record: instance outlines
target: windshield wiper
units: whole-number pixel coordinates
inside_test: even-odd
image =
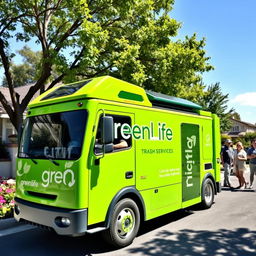
[[[38,164],[37,161],[32,158],[29,159],[33,162],[33,163]]]
[[[38,164],[36,160],[32,158],[34,156],[32,154],[24,152],[19,152],[22,154],[23,154],[35,164]]]
[[[60,164],[51,158],[47,157],[49,158],[45,158],[47,159],[57,166],[61,165]]]

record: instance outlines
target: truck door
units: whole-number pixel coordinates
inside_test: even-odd
[[[135,185],[135,146],[131,136],[125,136],[121,129],[131,127],[134,122],[134,118],[133,114],[113,111],[104,110],[104,115],[113,117],[114,123],[114,150],[110,153],[103,153],[100,146],[101,120],[103,115],[100,111],[96,122],[93,140],[92,144],[94,144],[93,149],[93,160],[91,168],[89,195],[89,224],[92,224],[104,221],[110,204],[115,195],[123,188]]]
[[[199,127],[198,125],[182,123],[181,126],[181,134],[182,156],[182,201],[184,202],[200,196],[200,154],[199,131]]]

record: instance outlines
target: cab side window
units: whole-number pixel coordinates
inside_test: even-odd
[[[107,115],[113,117],[114,125],[114,141],[113,146],[114,152],[124,150],[130,148],[132,144],[132,141],[131,136],[128,136],[123,133],[123,130],[129,126],[131,127],[131,119],[129,116],[111,115]],[[102,144],[102,117],[101,117],[98,124],[96,136],[95,145],[95,150],[94,150],[96,154],[101,154],[102,152],[103,145]]]

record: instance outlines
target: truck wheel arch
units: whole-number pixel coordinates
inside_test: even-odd
[[[215,196],[217,193],[217,189],[216,182],[214,178],[211,173],[207,173],[204,177],[201,184],[201,188],[203,188],[203,185],[206,179],[208,179],[208,178],[212,180],[214,187],[214,192]],[[202,191],[201,192],[202,194]]]
[[[147,218],[146,217],[145,206],[144,201],[141,195],[137,189],[133,187],[126,187],[122,189],[114,196],[114,197],[111,202],[106,215],[105,222],[105,227],[109,228],[111,218],[115,205],[121,200],[125,198],[129,198],[133,200],[137,205],[139,209],[142,222],[143,221]]]

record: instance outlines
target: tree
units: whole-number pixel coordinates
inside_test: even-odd
[[[12,107],[0,92],[0,101],[7,112],[13,125],[18,129],[21,123],[23,113],[32,97],[37,91],[51,88],[60,81],[66,82],[108,74],[153,90],[178,96],[188,97],[188,93],[203,92],[200,84],[202,72],[212,69],[204,49],[205,39],[197,40],[196,35],[187,38],[183,41],[172,41],[171,38],[175,36],[181,25],[169,16],[174,0],[129,0],[125,1],[105,0],[98,1],[76,0],[7,0],[0,3],[0,51],[1,63],[4,69],[6,83],[11,93]],[[35,40],[41,47],[41,54],[35,82],[25,97],[21,99],[14,89],[15,83],[11,62],[13,55],[10,43],[11,38],[25,42]],[[53,67],[55,71],[53,77]]]
[[[241,122],[241,118],[239,113],[237,112],[233,112],[231,116],[232,119],[240,120]]]
[[[30,49],[29,47],[25,46],[20,50],[18,52],[23,58],[23,63],[18,65],[15,64],[11,62],[10,65],[10,71],[13,81],[13,86],[16,87],[22,86],[31,83],[35,83],[37,78],[39,74],[38,75],[39,65],[40,67],[41,52],[39,51],[35,52]],[[8,83],[6,77],[4,77],[2,84],[2,86],[7,87],[8,87]]]
[[[202,96],[198,98],[197,102],[206,110],[216,114],[220,117],[220,123],[221,131],[224,132],[229,130],[232,124],[230,120],[234,112],[233,108],[228,110],[227,101],[228,103],[228,98],[229,94],[224,95],[221,90],[220,84],[219,83],[215,83],[215,84],[209,86]]]

